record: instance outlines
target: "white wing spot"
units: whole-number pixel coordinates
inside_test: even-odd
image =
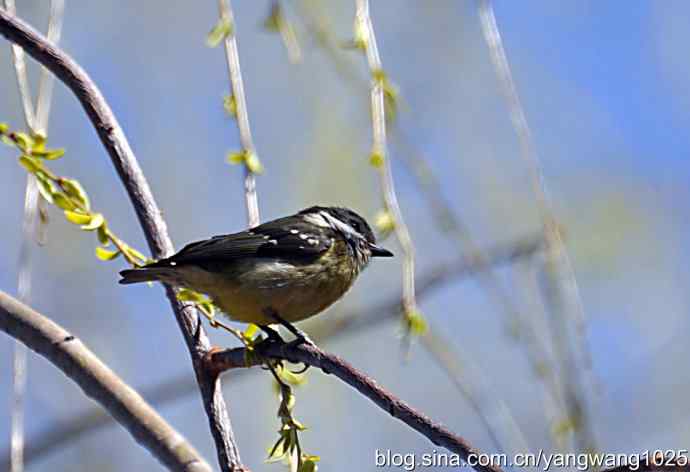
[[[263,239],[267,240],[271,237],[269,235],[265,235],[264,234]]]
[[[291,229],[290,232],[292,234],[298,234],[299,232],[299,231],[295,229]]]
[[[177,264],[176,262],[172,261],[170,262],[170,266],[176,266]]]
[[[310,235],[302,233],[301,235],[300,233],[300,239],[305,240],[309,238],[310,236]]]
[[[318,243],[319,242],[315,239],[309,239],[307,242],[311,245],[317,245]]]
[[[270,244],[277,245],[277,241],[276,239],[272,239],[268,241]]]

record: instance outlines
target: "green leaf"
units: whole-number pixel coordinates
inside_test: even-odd
[[[234,165],[244,163],[246,158],[246,154],[243,150],[239,152],[229,152],[226,158],[227,162]]]
[[[93,217],[89,214],[85,214],[79,213],[72,211],[64,211],[64,214],[67,220],[74,224],[79,225],[84,225],[90,223]]]
[[[75,207],[74,203],[61,192],[56,192],[53,196],[54,204],[60,208],[64,210],[70,211],[76,208]]]
[[[3,135],[7,133],[9,129],[9,125],[7,123],[1,122],[0,123],[0,134],[4,134]]]
[[[317,472],[318,468],[317,463],[320,459],[320,456],[307,456],[303,458],[301,466],[298,468],[298,472]]]
[[[421,312],[417,310],[413,310],[406,313],[406,320],[407,326],[411,334],[416,336],[425,334],[428,330],[428,325],[425,318]]]
[[[216,47],[222,41],[233,33],[233,29],[232,25],[229,19],[224,17],[225,18],[220,18],[216,24],[208,34],[206,40],[207,46],[212,47]]]
[[[287,383],[291,385],[299,386],[305,384],[307,379],[306,375],[293,372],[291,370],[284,368],[280,368],[277,372],[281,379]],[[294,406],[294,396],[290,399],[292,402],[291,406],[289,403],[290,407]]]
[[[36,149],[32,150],[31,155],[36,157],[40,157],[47,160],[54,160],[58,159],[64,155],[65,151],[62,147],[57,149],[37,150]]]
[[[270,32],[280,32],[281,23],[283,20],[283,14],[279,2],[274,2],[271,7],[269,14],[264,21],[263,25],[264,29]]]
[[[395,229],[395,219],[390,211],[384,210],[377,214],[374,221],[375,225],[379,232],[384,233],[388,233]]]
[[[23,132],[16,132],[12,134],[12,136],[17,146],[24,152],[29,152],[31,148],[32,148],[34,144],[34,140],[27,134]]]
[[[207,301],[205,296],[197,292],[187,289],[180,289],[177,294],[177,299],[181,301],[185,301],[199,303],[203,303]]]
[[[140,252],[134,248],[130,246],[125,246],[125,250],[130,257],[134,259],[137,259],[142,262],[147,261],[147,257],[145,256]]]
[[[8,146],[15,147],[15,142],[11,139],[5,134],[0,134],[0,141]]]
[[[43,168],[41,162],[36,159],[27,155],[23,155],[19,158],[19,162],[29,173],[35,173]]]
[[[102,214],[98,213],[94,213],[96,214],[92,214],[91,221],[88,223],[81,226],[81,230],[90,231],[96,230],[104,224],[105,220]]]
[[[39,132],[35,133],[31,132],[31,137],[33,141],[32,151],[34,150],[38,150],[40,151],[45,149],[45,145],[47,140],[47,138],[45,134]]]
[[[255,153],[251,152],[246,154],[245,164],[251,173],[257,174],[261,174],[263,171],[263,166],[258,157]]]
[[[363,51],[367,49],[368,45],[368,31],[366,25],[363,20],[357,17],[354,24],[353,33],[353,39],[351,42],[352,47]]]
[[[121,253],[118,249],[113,251],[103,248],[105,247],[98,246],[95,251],[98,259],[105,261],[109,261],[114,259],[118,257]]]
[[[247,328],[242,332],[243,336],[247,339],[252,339],[258,331],[259,330],[258,326],[252,323],[247,326]]]
[[[107,246],[111,243],[110,239],[107,233],[107,225],[104,224],[97,228],[97,236],[99,241],[102,245]]]
[[[47,201],[52,204],[54,203],[53,196],[56,192],[56,190],[52,182],[41,173],[39,172],[35,174],[37,178],[38,189],[41,196]]]
[[[71,197],[81,204],[87,211],[90,209],[90,202],[88,196],[85,191],[81,185],[78,181],[73,179],[61,178],[59,181],[60,185],[68,196]]]
[[[376,168],[380,168],[384,165],[385,161],[385,158],[382,153],[378,152],[372,152],[369,157],[369,161],[372,166]]]
[[[226,95],[223,100],[223,105],[224,109],[229,116],[236,118],[237,114],[237,107],[236,100],[234,95]]]

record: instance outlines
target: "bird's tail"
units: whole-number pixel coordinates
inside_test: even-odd
[[[124,270],[119,273],[122,279],[118,280],[120,284],[131,284],[144,282],[159,281],[166,280],[170,275],[171,268],[163,267],[145,267],[141,268]]]

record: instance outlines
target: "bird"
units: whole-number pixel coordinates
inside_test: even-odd
[[[299,339],[304,340],[307,336],[292,324],[319,314],[344,296],[373,257],[392,257],[393,253],[377,244],[374,233],[366,220],[351,209],[333,206],[312,206],[292,215],[276,219],[237,233],[221,235],[188,244],[175,254],[142,267],[120,271],[120,284],[131,284],[156,281],[206,294],[230,320],[258,325],[271,336],[277,334],[269,325],[282,324]]]

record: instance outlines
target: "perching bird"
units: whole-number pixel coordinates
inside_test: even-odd
[[[376,245],[375,236],[366,221],[353,211],[345,208],[314,206],[293,215],[277,219],[238,233],[217,236],[189,244],[176,254],[138,269],[122,270],[120,284],[158,281],[207,294],[220,309],[232,320],[256,324],[263,327],[276,323],[284,324],[290,329],[291,324],[318,314],[338,300],[348,291],[359,274],[367,265],[371,257],[392,257],[391,252]]]

